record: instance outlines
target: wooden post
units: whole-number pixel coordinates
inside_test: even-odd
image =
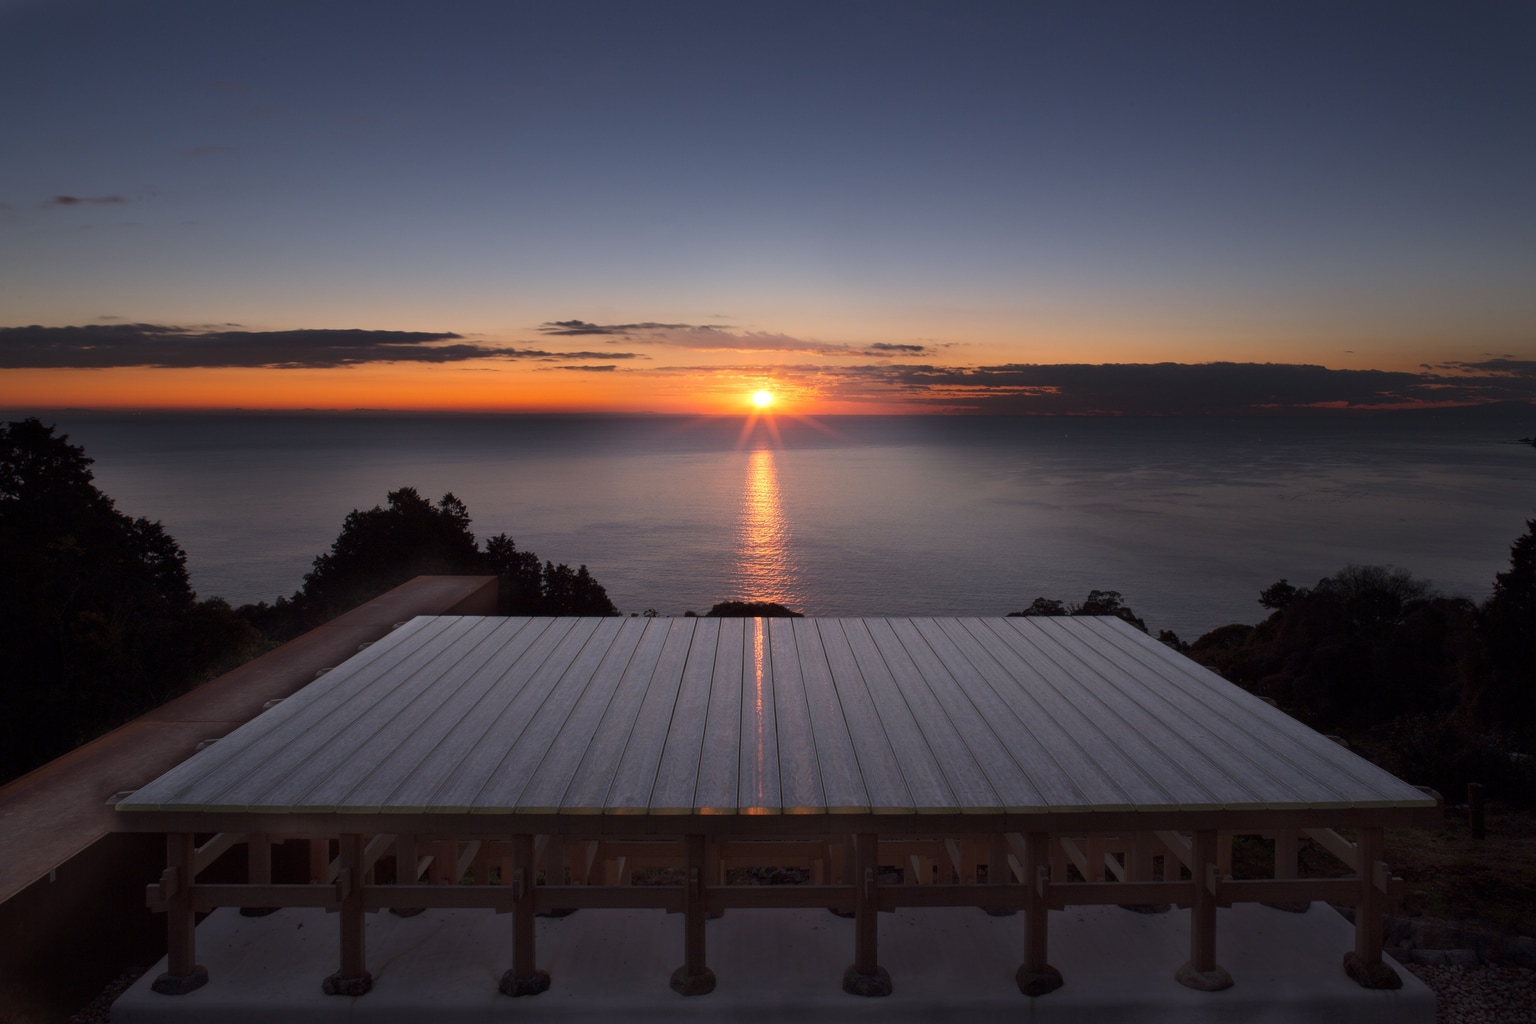
[[[1145,831],[1136,831],[1131,838],[1131,844],[1127,854],[1127,876],[1130,881],[1141,882],[1153,880],[1154,866],[1155,837]]]
[[[1219,991],[1234,984],[1230,974],[1216,963],[1216,918],[1217,900],[1216,887],[1219,883],[1218,852],[1218,833],[1208,829],[1195,831],[1191,848],[1191,872],[1194,885],[1194,896],[1191,911],[1191,959],[1175,973],[1176,980],[1188,987],[1203,991]]]
[[[1382,960],[1383,915],[1386,904],[1386,888],[1390,874],[1382,858],[1384,850],[1384,831],[1380,826],[1359,829],[1356,848],[1356,867],[1359,886],[1355,919],[1355,948],[1344,955],[1344,966],[1347,974],[1363,987],[1370,989],[1396,989],[1401,987],[1402,980],[1395,970]]]
[[[1276,829],[1274,841],[1274,879],[1279,880],[1293,880],[1299,877],[1298,851],[1299,847],[1299,832],[1295,829]],[[1271,908],[1293,913],[1303,913],[1310,909],[1310,900],[1288,900],[1284,901],[1266,901],[1263,905]]]
[[[396,869],[395,874],[396,885],[415,885],[419,879],[418,869],[420,861],[417,837],[414,833],[401,833],[396,837],[395,846]],[[391,914],[400,917],[413,917],[423,913],[424,907],[390,907]]]
[[[1029,832],[1024,837],[1023,874],[1028,890],[1024,918],[1024,959],[1016,974],[1016,981],[1023,995],[1037,997],[1060,988],[1064,982],[1059,970],[1050,965],[1047,958],[1051,839],[1047,832]]]
[[[330,851],[330,839],[310,839],[309,844],[309,883],[323,885],[329,883]]]
[[[1003,833],[995,833],[990,836],[987,842],[987,873],[989,885],[1004,886],[1012,881],[1012,873],[1008,858],[1008,846]],[[1011,916],[1016,912],[1003,904],[999,903],[986,908],[985,912],[990,916]]]
[[[339,846],[340,865],[336,885],[341,899],[340,918],[340,969],[325,979],[322,988],[327,995],[362,996],[372,989],[372,977],[366,968],[363,852],[365,847],[363,836],[359,834],[347,834],[340,837]]]
[[[537,968],[535,940],[536,922],[534,844],[533,835],[520,834],[512,837],[513,935],[513,966],[500,978],[499,989],[503,994],[514,997],[536,995],[549,989],[551,977],[547,971]]]
[[[888,972],[878,964],[878,835],[870,833],[860,833],[853,838],[856,886],[855,909],[855,962],[845,970],[842,984],[845,992],[862,996],[886,996],[892,992],[892,983]]]
[[[674,971],[670,979],[670,988],[684,996],[706,995],[715,989],[716,978],[706,961],[706,924],[708,913],[705,882],[709,875],[710,860],[705,835],[689,834],[684,837],[685,856],[684,907],[684,964]]]
[[[192,901],[193,869],[196,853],[195,836],[190,833],[172,833],[167,835],[167,869],[160,884],[171,888],[167,903],[167,971],[158,976],[151,985],[154,992],[169,995],[184,995],[201,987],[209,980],[206,968],[195,963],[195,914]]]
[[[268,885],[272,882],[271,859],[271,836],[267,833],[249,833],[246,838],[247,846],[247,883],[255,885]],[[247,917],[260,917],[269,915],[279,909],[275,907],[240,907],[240,915]]]

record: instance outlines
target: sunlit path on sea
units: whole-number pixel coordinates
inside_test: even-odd
[[[773,449],[759,446],[748,453],[746,481],[743,488],[735,556],[735,590],[730,597],[747,601],[771,601],[794,607],[799,603],[798,576],[791,547],[792,525],[783,505]]]

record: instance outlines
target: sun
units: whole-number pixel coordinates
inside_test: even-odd
[[[774,397],[772,393],[766,390],[759,390],[752,395],[752,401],[755,406],[761,409],[765,409],[772,404]]]

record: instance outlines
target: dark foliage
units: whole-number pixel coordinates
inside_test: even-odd
[[[582,566],[574,570],[564,564],[542,563],[533,552],[521,551],[505,533],[487,539],[483,551],[470,529],[470,514],[462,501],[450,493],[433,503],[408,486],[388,493],[386,506],[350,512],[329,552],[318,556],[300,591],[271,605],[246,606],[239,611],[274,640],[286,640],[419,575],[498,575],[500,612],[511,615],[618,615],[604,588]]]
[[[1229,625],[1205,634],[1190,647],[1191,657],[1323,731],[1346,736],[1354,747],[1409,781],[1432,786],[1453,797],[1475,780],[1504,800],[1529,805],[1536,801],[1536,783],[1530,758],[1536,643],[1536,543],[1530,532],[1513,545],[1511,570],[1498,576],[1493,597],[1480,608],[1468,600],[1437,595],[1428,584],[1399,569],[1352,565],[1306,589],[1281,580],[1261,592],[1259,602],[1273,613],[1257,626]]]
[[[0,684],[0,779],[19,774],[178,694],[255,652],[260,638],[220,600],[198,602],[189,584],[183,551],[158,523],[125,515],[95,486],[85,451],[33,418],[0,427],[0,570],[6,585],[0,592],[0,640],[8,662]]]
[[[1058,600],[1036,597],[1029,606],[1021,611],[1009,613],[1009,617],[1058,616],[1114,616],[1122,619],[1143,632],[1148,631],[1144,621],[1122,602],[1122,595],[1116,590],[1091,590],[1083,603],[1069,606]],[[1170,633],[1176,645],[1179,640]]]
[[[1478,719],[1489,721],[1501,720],[1528,753],[1536,753],[1536,519],[1526,523],[1526,532],[1511,546],[1510,569],[1496,575],[1493,594],[1483,607],[1479,627],[1480,650],[1485,659],[1471,698]]]
[[[706,617],[803,617],[801,613],[795,611],[777,602],[765,602],[723,601],[717,603],[706,613]]]

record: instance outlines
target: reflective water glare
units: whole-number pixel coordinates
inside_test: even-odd
[[[795,607],[800,603],[798,575],[791,550],[792,524],[784,510],[773,449],[757,448],[748,453],[747,473],[742,495],[735,550],[734,596],[745,601],[771,601]]]
[[[1117,589],[1150,626],[1193,637],[1224,623],[1262,618],[1258,592],[1281,577],[1306,586],[1350,563],[1402,566],[1448,592],[1483,599],[1536,506],[1536,449],[1506,441],[1532,434],[1528,408],[1399,417],[1215,420],[846,417],[805,423],[792,418],[516,417],[343,415],[103,416],[60,414],[55,422],[93,458],[97,482],[127,514],[160,520],[185,549],[195,589],[240,603],[291,594],[353,509],[370,507],[404,485],[434,498],[450,490],[468,504],[480,539],[504,530],[543,559],[588,566],[621,611],[702,612],[721,600],[772,600],[811,615],[998,615],[1027,606],[1037,596],[1080,602],[1090,588]]]

